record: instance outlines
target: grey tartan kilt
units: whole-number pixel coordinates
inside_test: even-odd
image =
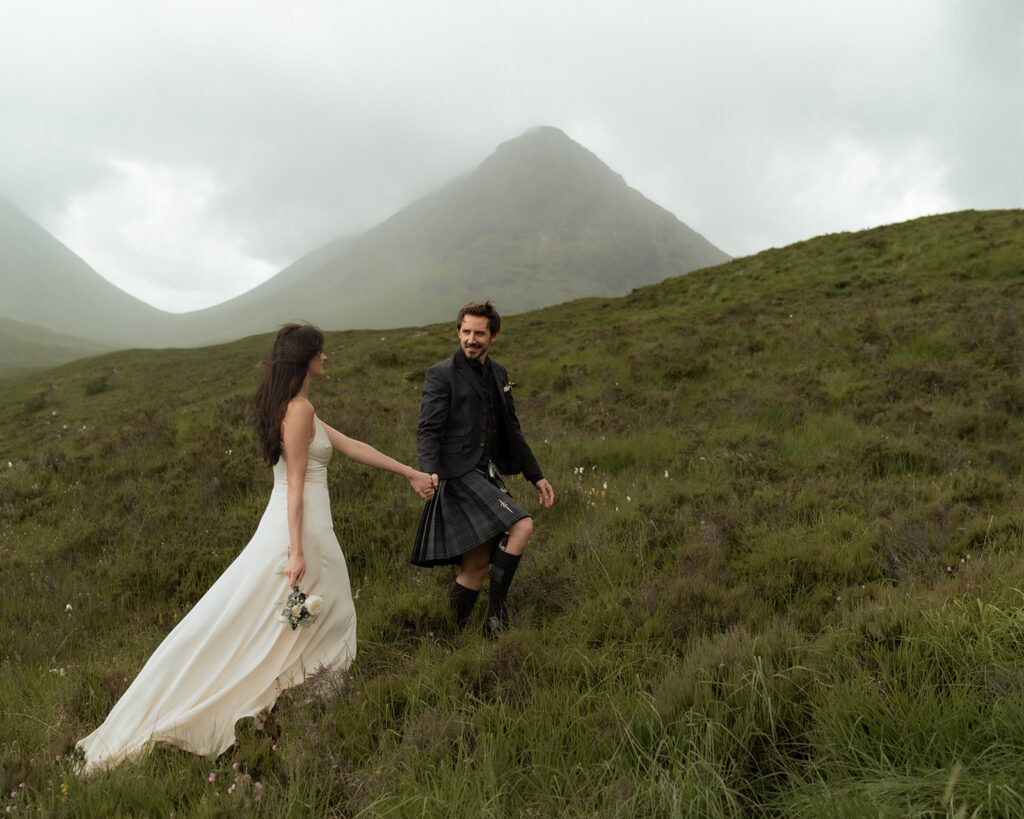
[[[440,480],[435,495],[423,508],[410,559],[411,564],[427,567],[449,564],[459,564],[464,553],[498,537],[517,521],[530,515],[513,500],[497,475],[492,482],[483,471],[475,469],[460,477]]]

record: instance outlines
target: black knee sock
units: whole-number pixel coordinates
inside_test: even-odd
[[[459,627],[463,627],[467,621],[476,603],[480,592],[463,586],[456,581],[449,590],[449,603],[455,614],[456,621]]]
[[[508,619],[505,610],[505,600],[521,556],[511,554],[498,548],[494,550],[491,559],[489,594],[490,599],[488,613],[488,617],[496,616],[502,619]]]

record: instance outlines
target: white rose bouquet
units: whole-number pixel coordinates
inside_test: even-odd
[[[298,627],[306,628],[313,624],[322,609],[323,602],[322,597],[315,595],[308,595],[295,585],[292,592],[287,597],[280,612],[280,619],[294,630]]]

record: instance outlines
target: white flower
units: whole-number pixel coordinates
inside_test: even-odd
[[[280,612],[281,620],[289,625],[293,629],[299,627],[308,628],[316,619],[317,614],[322,606],[322,598],[305,594],[295,585],[292,591],[284,602]]]
[[[73,609],[71,603],[67,603],[65,608],[66,612],[70,613]]]
[[[664,478],[669,478],[669,475],[668,470],[665,470],[664,474]]]

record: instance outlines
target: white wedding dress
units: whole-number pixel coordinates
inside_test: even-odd
[[[310,448],[304,489],[303,540],[306,570],[301,589],[324,598],[321,613],[310,627],[293,629],[278,616],[289,591],[283,572],[289,547],[286,466],[283,454],[274,468],[274,488],[266,510],[249,544],[159,646],[100,727],[77,744],[85,753],[85,772],[103,768],[140,754],[155,743],[166,743],[199,754],[215,756],[233,745],[235,722],[271,707],[282,690],[302,682],[305,675],[323,667],[343,671],[356,654],[356,618],[347,569],[331,520],[325,469],[333,450],[319,419],[315,419],[315,433]]]

